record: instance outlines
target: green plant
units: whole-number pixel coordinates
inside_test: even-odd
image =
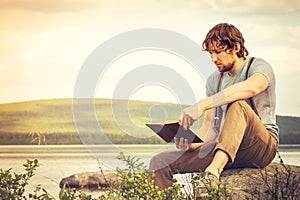
[[[276,166],[273,173],[268,172],[265,168],[265,170],[260,170],[262,179],[267,188],[266,196],[265,199],[285,200],[289,200],[300,199],[300,193],[299,189],[300,183],[300,175],[294,171],[292,170],[291,166],[284,164],[283,160],[278,152],[278,156],[280,161],[280,166],[278,167]],[[260,192],[256,195],[261,196]]]
[[[102,199],[134,199],[138,200],[145,199],[167,199],[178,200],[187,199],[191,200],[194,199],[198,199],[199,195],[194,189],[202,180],[194,173],[189,177],[187,177],[191,174],[183,175],[182,177],[181,184],[180,184],[174,180],[174,184],[170,187],[163,190],[159,190],[157,186],[154,185],[153,179],[155,175],[153,172],[149,173],[146,169],[146,167],[143,162],[140,162],[140,158],[128,156],[126,156],[122,153],[119,154],[118,159],[125,162],[126,168],[122,169],[118,167],[116,168],[118,180],[112,183],[107,184],[112,186],[108,188],[105,198],[103,195]],[[226,186],[226,183],[219,183],[215,186],[207,186],[208,194],[207,199],[229,199],[229,193]],[[191,185],[193,189],[189,188],[185,188],[184,185],[188,186]]]
[[[32,144],[37,143],[38,145],[45,144],[46,146],[46,139],[44,134],[43,134],[39,131],[34,130],[34,128],[32,128],[29,133],[29,134],[31,138],[31,142]],[[37,129],[36,127],[35,129]]]
[[[48,192],[39,185],[37,186],[33,192],[28,194],[28,197],[26,197],[25,192],[25,188],[29,183],[30,178],[34,177],[34,172],[39,165],[38,164],[38,160],[36,159],[34,160],[27,160],[26,164],[22,165],[25,167],[25,173],[21,174],[13,173],[11,168],[7,170],[0,169],[0,199],[11,200],[27,200],[25,199],[39,200],[43,199],[46,200],[50,200],[54,199]]]
[[[65,187],[67,186],[65,186],[60,190],[59,195],[59,199],[62,200],[93,200],[92,196],[90,195],[88,195],[82,192],[77,191],[75,188],[71,188],[71,189]]]
[[[223,200],[230,199],[230,194],[227,187],[227,183],[225,182],[218,182],[215,184],[211,184],[210,180],[208,180],[204,178],[199,178],[199,176],[195,173],[192,174],[191,182],[193,189],[193,191],[190,196],[190,199],[204,199]],[[205,187],[201,190],[196,187],[200,185],[204,185]]]
[[[125,162],[126,168],[122,169],[118,167],[116,168],[118,180],[113,183],[110,183],[112,186],[107,193],[107,198],[110,199],[164,199],[168,198],[175,199],[185,199],[186,195],[179,190],[183,187],[179,184],[175,183],[173,186],[163,190],[159,190],[158,187],[154,185],[154,181],[148,176],[154,176],[154,172],[149,174],[144,163],[140,162],[140,158],[133,156],[126,156],[122,153],[119,154],[118,159]]]
[[[203,180],[197,176],[197,173],[187,174],[180,182],[186,185],[190,184],[191,188],[187,191],[182,184],[175,183],[170,187],[164,190],[159,190],[154,184],[153,179],[154,173],[149,175],[143,162],[140,162],[140,158],[127,156],[122,153],[118,156],[118,159],[125,162],[125,169],[116,168],[117,179],[113,181],[106,180],[109,187],[98,189],[104,189],[105,194],[97,199],[127,200],[125,199],[136,200],[161,199],[183,200],[182,199],[194,200],[199,199],[214,199],[221,200],[230,199],[230,194],[227,187],[227,183],[220,182],[215,185],[206,184],[206,188],[207,196],[201,197],[195,189]],[[262,179],[263,184],[257,188],[253,189],[251,198],[246,196],[245,199],[272,199],[289,200],[300,199],[299,187],[300,181],[300,176],[290,165],[285,165],[279,155],[281,161],[280,165],[275,167],[273,172],[266,170],[260,170]],[[25,188],[29,183],[30,179],[35,175],[34,173],[39,165],[37,160],[28,161],[24,164],[25,172],[20,174],[15,173],[10,169],[6,170],[0,169],[0,200],[54,200],[55,198],[48,193],[40,184],[35,187],[34,191],[30,193],[25,192]],[[59,194],[59,200],[96,200],[90,195],[84,193],[73,188],[68,188],[64,185]]]

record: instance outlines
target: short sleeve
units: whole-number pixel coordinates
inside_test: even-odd
[[[206,85],[206,93],[207,97],[211,96],[217,93],[217,87],[220,76],[220,73],[217,71],[216,71],[208,77]]]
[[[264,75],[267,79],[269,84],[274,80],[274,73],[272,68],[271,65],[264,60],[260,58],[256,58],[253,63],[249,70],[248,78],[249,77],[255,73],[260,73]]]

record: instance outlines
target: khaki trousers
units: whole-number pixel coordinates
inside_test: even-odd
[[[171,186],[173,183],[173,174],[180,173],[187,173],[204,171],[212,161],[214,154],[217,150],[221,150],[228,154],[229,160],[225,168],[226,169],[251,167],[249,168],[263,168],[272,162],[276,154],[278,146],[277,137],[271,132],[267,130],[259,118],[251,108],[245,101],[236,101],[231,104],[227,110],[224,125],[219,137],[218,141],[216,141],[205,143],[200,147],[192,151],[171,150],[163,152],[153,157],[150,162],[149,169],[149,177],[153,179],[156,186],[157,186],[161,189]]]

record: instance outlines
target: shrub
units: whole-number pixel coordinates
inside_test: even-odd
[[[33,192],[28,194],[28,197],[26,197],[25,192],[25,188],[29,183],[30,178],[34,177],[34,172],[39,165],[38,164],[38,160],[36,159],[32,161],[28,160],[27,159],[27,163],[23,165],[25,168],[25,173],[21,174],[13,173],[11,168],[7,170],[0,169],[0,199],[11,200],[27,200],[25,199],[39,200],[43,199],[48,200],[52,200],[54,199],[45,189],[41,187],[41,185],[36,186],[34,191]]]
[[[280,160],[280,165],[275,167],[274,171],[276,172],[272,173],[271,173],[266,170],[260,170],[262,179],[267,189],[267,190],[264,195],[260,193],[260,190],[257,190],[256,193],[253,193],[252,200],[255,196],[255,199],[261,198],[261,196],[264,196],[264,199],[289,200],[300,199],[300,188],[299,190],[300,182],[300,175],[295,171],[291,168],[291,166],[284,164],[284,163],[279,153],[278,152],[278,156]]]
[[[181,182],[187,185],[192,185],[189,191],[184,188],[182,184],[175,183],[170,187],[164,190],[159,190],[154,184],[153,179],[154,173],[149,174],[144,163],[140,162],[140,158],[127,156],[122,153],[118,156],[118,159],[125,162],[125,169],[116,168],[117,180],[111,181],[107,181],[109,187],[103,189],[107,192],[97,199],[123,200],[127,199],[136,200],[161,199],[166,199],[179,200],[183,199],[194,200],[199,199],[199,192],[194,189],[199,185],[202,180],[194,173],[185,176]],[[25,173],[18,174],[13,172],[11,168],[7,170],[0,169],[0,199],[11,200],[54,200],[55,198],[48,193],[40,184],[36,186],[33,192],[26,194],[25,187],[29,184],[29,180],[33,177],[35,171],[39,165],[37,159],[30,161],[29,159],[24,165],[25,169]],[[281,165],[275,168],[275,173],[261,170],[262,183],[266,186],[267,190],[262,192],[259,187],[252,192],[252,197],[245,197],[245,199],[300,199],[299,188],[300,180],[300,176],[287,165],[283,164],[281,157]],[[206,188],[207,196],[200,199],[230,199],[230,194],[227,188],[227,183],[217,183],[216,187],[209,184]],[[84,193],[73,188],[67,188],[64,185],[59,194],[59,200],[96,200],[90,195]],[[151,180],[149,176],[152,176]]]
[[[60,190],[59,195],[59,199],[62,200],[91,200],[93,199],[91,195],[88,195],[82,192],[77,191],[75,188],[71,189],[67,189],[64,187]]]
[[[136,157],[126,156],[122,153],[119,154],[118,159],[125,162],[126,168],[122,169],[118,167],[116,168],[118,180],[109,185],[113,185],[107,193],[107,196],[102,198],[115,199],[145,199],[143,200],[150,199],[164,199],[168,198],[175,199],[185,199],[186,197],[184,193],[179,190],[182,188],[182,185],[175,183],[173,186],[163,190],[159,190],[157,186],[154,185],[154,180],[150,179],[148,171],[144,163],[140,162],[140,158]],[[150,176],[154,176],[153,172]]]

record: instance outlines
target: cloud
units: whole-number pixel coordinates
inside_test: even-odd
[[[40,1],[32,0],[0,0],[0,10],[26,10],[30,11],[47,12],[52,12],[73,11],[77,11],[86,9],[91,8],[97,4],[101,3],[103,1],[91,0],[38,0]]]
[[[157,11],[161,9],[161,8],[166,6],[171,9],[164,12],[170,12],[174,9],[177,11],[187,9],[202,13],[204,12],[208,13],[212,11],[218,11],[213,13],[214,14],[226,13],[242,15],[257,14],[286,14],[300,11],[300,1],[296,0],[263,0],[265,1],[257,0],[248,1],[232,0],[206,0],[202,1],[196,0],[189,0],[175,1],[177,2],[164,0],[165,1],[147,0],[140,1],[136,0],[125,1],[113,0],[43,0],[39,1],[33,0],[0,0],[0,10],[12,10],[14,9],[43,12],[49,12],[78,11],[101,6],[106,7],[106,5],[115,7],[136,8],[150,7],[155,6]]]
[[[251,24],[247,26],[247,30],[245,30],[246,35],[250,37],[249,38],[250,44],[253,40],[254,42],[262,46],[273,46],[275,45],[283,47],[290,47],[299,48],[300,44],[299,35],[300,37],[300,26],[281,25],[279,24],[264,24],[254,23],[256,24]]]
[[[209,0],[201,1],[195,0],[190,4],[196,7],[201,8],[206,7],[206,11],[214,11],[213,15],[214,14],[218,14],[222,13],[234,15],[251,15],[255,14],[264,15],[285,14],[292,13],[300,11],[300,1],[296,0],[279,0],[275,1],[271,0],[263,0],[265,1],[257,0],[248,1],[232,0]]]

